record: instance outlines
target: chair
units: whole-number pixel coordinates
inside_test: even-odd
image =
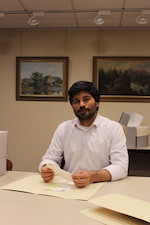
[[[6,170],[8,171],[12,171],[13,165],[14,164],[10,161],[12,160],[6,159]]]
[[[64,168],[65,162],[64,156],[62,154],[62,159],[60,167],[62,170]]]

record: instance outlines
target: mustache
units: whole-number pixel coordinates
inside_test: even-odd
[[[81,108],[77,111],[78,113],[82,112],[89,111],[89,109],[84,107],[79,107]]]

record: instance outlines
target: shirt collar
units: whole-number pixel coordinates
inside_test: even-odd
[[[101,121],[101,117],[98,113],[95,119],[91,125],[90,127],[98,127]],[[74,120],[74,125],[77,127],[81,128],[82,127],[78,118],[76,117]]]

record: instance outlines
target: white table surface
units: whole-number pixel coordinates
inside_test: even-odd
[[[87,201],[79,200],[74,200],[66,199],[55,197],[39,195],[14,191],[0,190],[0,224],[5,225],[68,225],[101,225],[102,223],[96,221],[79,213],[80,210],[95,206]],[[127,178],[119,181],[111,182],[106,183],[92,198],[112,193],[119,193],[123,194],[143,200],[150,202],[150,177],[128,177]],[[5,175],[0,177],[0,186],[4,185],[9,183],[26,177],[32,174],[28,172],[24,172],[10,171]]]

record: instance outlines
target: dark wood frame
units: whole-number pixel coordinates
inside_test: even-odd
[[[68,70],[69,58],[67,57],[16,57],[16,100],[27,101],[67,101],[68,99]],[[27,75],[24,75],[28,73],[28,77],[24,77]],[[52,70],[55,72],[47,72],[50,71]],[[29,71],[30,68],[30,73]]]
[[[100,91],[101,95],[101,101],[108,102],[150,102],[150,57],[116,57],[94,56],[93,59],[93,81],[97,87]],[[122,93],[127,85],[120,85],[120,94],[119,92],[117,93],[116,89],[113,89],[117,83],[117,82],[120,78],[115,80],[115,77],[114,78],[115,83],[113,87],[113,83],[112,85],[112,93],[106,93],[105,91],[99,89],[103,89],[99,87],[103,87],[106,91],[108,90],[107,85],[107,79],[109,82],[108,77],[109,72],[111,72],[111,77],[116,75],[112,73],[117,71],[119,75],[119,70],[118,64],[122,64],[120,68],[123,72],[122,78],[121,78],[124,83],[127,78],[126,79],[125,75],[128,74],[127,76],[130,80],[130,83],[128,80],[127,86],[132,87],[130,86],[135,84],[132,82],[132,84],[131,84],[131,80],[137,80],[136,81],[133,81],[139,85],[144,85],[146,86],[142,86],[140,91],[146,90],[143,88],[147,86],[149,91],[147,95],[143,94],[134,94],[129,92],[126,94],[127,93]],[[103,84],[100,80],[100,77],[102,80],[102,75],[103,73]],[[130,68],[131,64],[135,67]],[[129,89],[133,90],[130,87]],[[111,88],[109,88],[110,92]],[[121,81],[118,82],[121,83]],[[125,70],[123,69],[126,68]],[[138,79],[140,78],[141,80]]]

